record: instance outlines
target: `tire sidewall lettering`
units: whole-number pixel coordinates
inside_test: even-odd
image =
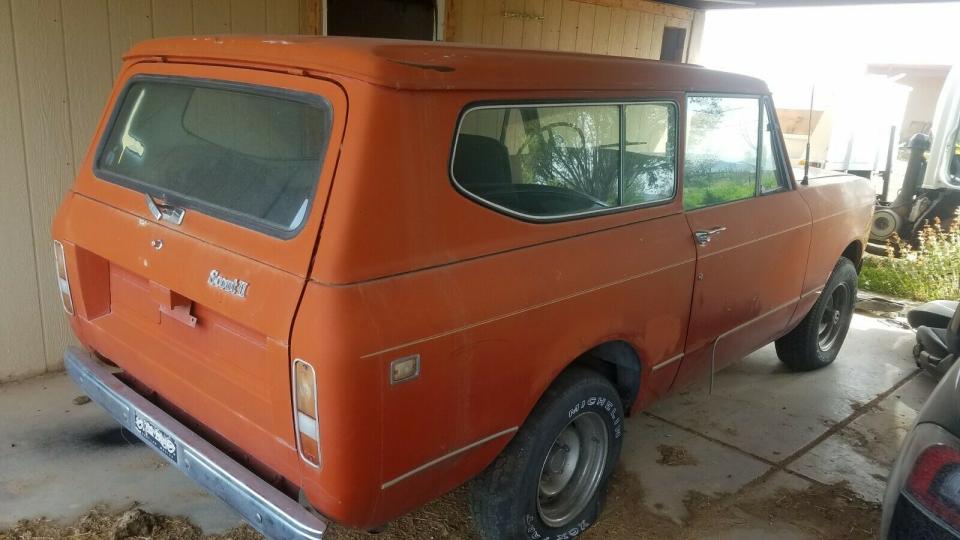
[[[531,540],[569,540],[578,536],[587,530],[592,524],[585,519],[581,519],[579,523],[566,528],[561,532],[545,535],[537,528],[538,518],[528,513],[525,517],[527,537]]]
[[[540,520],[535,508],[524,515],[524,529],[529,540],[570,540],[579,536],[592,525],[591,521],[597,516],[589,512],[596,512],[596,505],[591,505],[574,523],[558,529],[554,529],[546,525]],[[622,438],[624,432],[623,427],[624,422],[619,410],[619,404],[610,397],[598,394],[590,394],[586,398],[576,401],[572,406],[568,407],[566,416],[568,421],[573,421],[579,416],[588,412],[593,412],[607,419],[607,426],[611,431],[612,439],[617,440]]]
[[[611,400],[602,396],[591,396],[591,397],[581,400],[567,411],[567,419],[572,420],[578,415],[591,409],[601,414],[605,414],[610,418],[612,425],[614,434],[614,438],[618,439],[622,437],[623,433],[623,423],[616,404]]]

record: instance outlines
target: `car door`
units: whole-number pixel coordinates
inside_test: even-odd
[[[794,189],[781,151],[782,144],[769,100],[757,96],[691,95],[687,97],[683,196],[687,221],[697,246],[696,273],[684,359],[676,381],[682,384],[705,372],[712,372],[766,344],[782,334],[799,298],[810,241],[810,213],[806,204]]]

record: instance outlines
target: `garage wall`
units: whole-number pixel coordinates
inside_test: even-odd
[[[52,217],[83,158],[121,62],[120,56],[134,42],[153,37],[200,33],[314,33],[320,24],[317,0],[0,0],[0,381],[60,368],[62,352],[71,339],[56,287],[50,231]]]
[[[702,12],[672,5],[640,0],[448,0],[445,18],[445,36],[448,41],[488,44],[519,48],[532,48],[659,59],[664,27],[686,28],[685,59],[689,51],[695,16],[702,17]]]

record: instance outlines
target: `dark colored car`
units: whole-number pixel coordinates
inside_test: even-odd
[[[905,441],[898,458],[889,476],[883,506],[881,539],[960,539],[960,363],[955,363],[941,380],[920,412],[915,426]]]

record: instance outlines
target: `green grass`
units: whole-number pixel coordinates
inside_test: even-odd
[[[887,257],[865,257],[860,277],[860,288],[897,297],[920,301],[928,301],[938,299],[960,299],[960,219],[954,219],[949,230],[943,230],[937,218],[933,224],[925,226],[918,236],[917,249],[896,237],[888,244]],[[900,254],[899,259],[893,256],[898,247]]]
[[[688,176],[684,179],[684,208],[692,209],[749,198],[753,196],[755,191],[755,182],[753,178],[746,179],[733,177],[714,179],[710,181],[698,181]]]

